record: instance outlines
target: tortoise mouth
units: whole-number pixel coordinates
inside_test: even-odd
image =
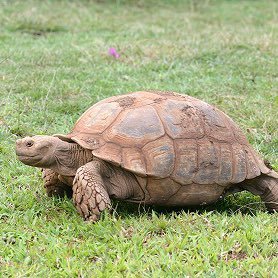
[[[29,158],[39,156],[38,154],[34,155],[32,155],[22,154],[17,152],[16,155],[19,157],[28,157]]]
[[[17,156],[20,161],[27,165],[31,165],[31,166],[36,164],[40,162],[42,160],[42,156],[37,154],[38,155],[29,155],[17,153]]]

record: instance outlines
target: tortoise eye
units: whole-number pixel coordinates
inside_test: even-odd
[[[26,144],[27,147],[29,147],[33,146],[34,143],[32,141],[28,141]]]

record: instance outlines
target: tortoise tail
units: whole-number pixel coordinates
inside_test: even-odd
[[[269,174],[262,174],[259,176],[253,179],[244,181],[242,185],[242,188],[249,191],[255,195],[259,195],[264,203],[265,203],[266,207],[269,212],[278,212],[278,182],[277,173],[272,170]]]

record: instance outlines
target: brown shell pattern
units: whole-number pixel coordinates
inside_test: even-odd
[[[211,184],[216,183],[225,185],[229,183],[236,183],[253,178],[263,173],[268,173],[269,170],[258,155],[249,144],[242,132],[230,118],[218,109],[202,101],[189,96],[165,92],[137,92],[108,98],[94,105],[81,116],[68,136],[85,148],[92,149],[94,155],[104,160],[124,168],[141,176],[151,176],[158,179],[168,177],[180,184]]]

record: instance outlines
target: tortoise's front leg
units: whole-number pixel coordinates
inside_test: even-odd
[[[60,181],[58,177],[59,175],[51,169],[42,169],[42,175],[44,182],[44,186],[46,189],[47,195],[50,197],[64,197],[65,195],[69,197],[73,196],[72,195],[72,189],[67,185]]]
[[[73,200],[76,207],[81,216],[86,220],[95,222],[95,221],[99,220],[101,212],[106,209],[111,209],[111,202],[108,194],[102,179],[101,172],[102,162],[96,160],[88,163],[78,169],[73,183]]]

